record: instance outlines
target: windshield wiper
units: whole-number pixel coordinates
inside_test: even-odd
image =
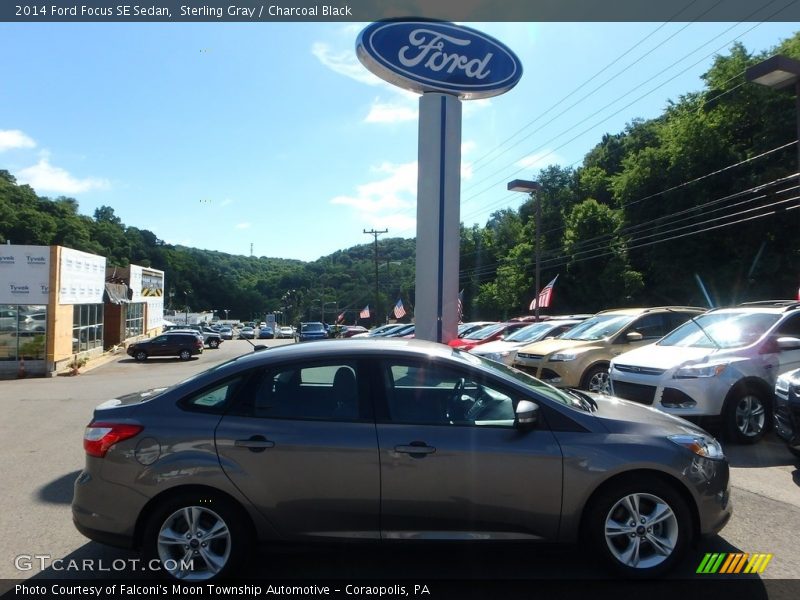
[[[589,395],[579,390],[571,388],[567,388],[565,391],[574,397],[578,399],[587,411],[588,412],[594,412],[598,409],[598,405],[596,401]]]

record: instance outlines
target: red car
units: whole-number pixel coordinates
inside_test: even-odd
[[[487,326],[477,330],[461,338],[455,338],[449,342],[449,346],[460,349],[469,350],[477,345],[500,339],[504,336],[530,324],[526,322],[507,322]]]

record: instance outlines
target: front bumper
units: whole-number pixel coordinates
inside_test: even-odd
[[[657,375],[621,371],[614,366],[610,372],[610,383],[612,395],[642,404],[649,405],[671,414],[682,417],[720,416],[731,385],[728,380],[718,377],[687,379],[673,379],[669,373]]]
[[[556,387],[580,387],[580,368],[570,368],[577,361],[565,361],[549,362],[545,357],[521,356],[518,352],[513,363],[514,367],[527,373],[543,381]]]

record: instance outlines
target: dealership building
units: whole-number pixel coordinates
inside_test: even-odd
[[[123,268],[107,266],[104,257],[60,246],[0,245],[0,379],[27,376],[52,376],[66,371],[75,358],[91,359],[124,346],[128,341],[157,333],[163,325],[164,305],[164,273],[160,270],[134,265]]]

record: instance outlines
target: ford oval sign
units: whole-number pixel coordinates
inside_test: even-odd
[[[356,47],[357,56],[364,66],[376,75],[393,84],[418,93],[437,92],[452,94],[465,99],[487,98],[506,92],[518,82],[522,74],[522,66],[515,54],[502,43],[476,30],[446,22],[430,21],[380,21],[367,26],[358,37]]]

